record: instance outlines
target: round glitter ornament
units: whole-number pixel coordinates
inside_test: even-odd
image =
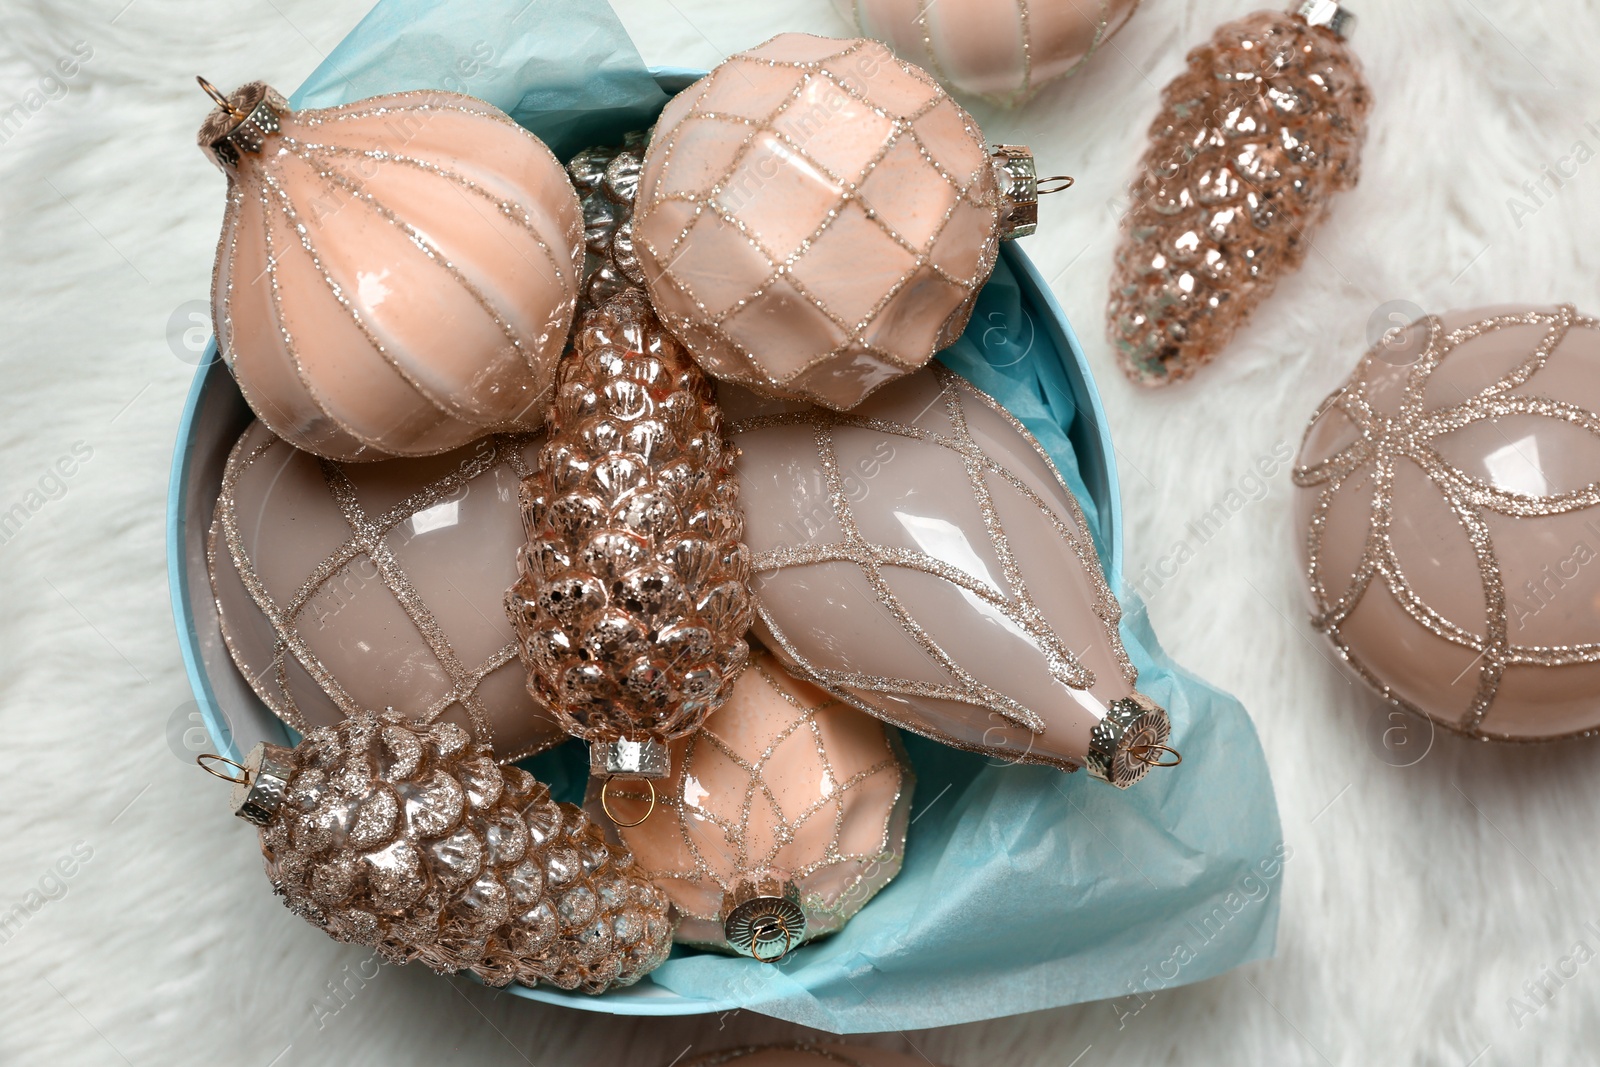
[[[500,607],[505,586],[515,577],[514,553],[523,540],[517,494],[521,477],[532,471],[543,439],[537,435],[499,435],[438,457],[343,465],[296,450],[259,422],[251,424],[231,451],[209,536],[208,561],[224,641],[244,678],[273,713],[301,733],[371,707],[392,709],[416,721],[454,720],[509,762],[560,744],[566,735],[542,705],[527,692],[513,629]]]
[[[1139,0],[835,0],[836,7],[863,35],[883,41],[901,57],[933,73],[949,90],[980,97],[1003,108],[1023,104],[1048,82],[1074,73],[1124,24],[1137,8]]]
[[[591,816],[631,851],[647,876],[670,897],[680,917],[676,940],[774,961],[807,940],[837,931],[900,871],[914,778],[893,729],[788,674],[770,654],[758,650],[727,701],[694,734],[672,742],[672,774],[657,785],[657,813],[631,828],[610,823],[593,783],[587,806]],[[626,786],[611,791],[610,808],[631,821],[649,800],[640,790]]]
[[[693,730],[726,698],[748,659],[749,556],[741,540],[743,520],[719,411],[705,376],[656,318],[643,291],[629,288],[587,316],[560,368],[548,440],[521,491],[527,545],[518,553],[518,578],[506,597],[506,610],[516,627],[530,687],[570,733],[589,742],[592,774],[657,778],[667,774],[667,742]]]
[[[1312,619],[1353,671],[1394,705],[1454,731],[1485,740],[1534,741],[1591,734],[1600,728],[1600,429],[1600,321],[1563,306],[1487,308],[1422,319],[1368,351],[1344,386],[1322,404],[1307,430],[1294,475],[1302,554],[1312,602]]]
[[[940,364],[892,382],[855,410],[843,413],[762,397],[728,385],[719,390],[736,447],[756,603],[755,634],[794,674],[889,723],[1001,761],[1080,769],[1121,788],[1137,782],[1153,765],[1170,762],[1168,714],[1135,689],[1137,673],[1118,635],[1120,608],[1104,578],[1077,502],[1040,444],[998,404]]]
[[[517,766],[497,766],[492,753],[454,723],[412,724],[399,715],[358,713],[333,726],[311,730],[294,749],[258,743],[232,778],[234,813],[258,826],[267,874],[288,908],[337,940],[369,946],[390,963],[419,962],[441,974],[468,971],[490,987],[545,984],[592,993],[634,983],[665,959],[671,945],[671,924],[666,897],[643,878],[627,853],[611,848],[578,807],[553,802],[546,788]],[[201,757],[203,768],[226,777]]]
[[[711,375],[769,393],[847,410],[885,383],[923,365],[964,331],[978,291],[993,271],[1001,238],[1030,233],[1037,220],[1038,185],[1027,149],[1001,145],[992,154],[973,120],[931,77],[872,40],[838,40],[790,32],[732,57],[669,102],[652,136],[640,182],[632,235],[648,289],[660,317]]]
[[[1289,12],[1261,11],[1221,26],[1207,43],[1189,52],[1186,70],[1167,85],[1123,217],[1108,308],[1108,335],[1124,373],[1137,384],[1157,386],[1187,378],[1223,349],[1282,278],[1300,267],[1334,194],[1355,185],[1371,97],[1357,60],[1343,39],[1352,18],[1332,0],[1302,0]]]
[[[200,130],[199,145],[228,178],[227,201],[213,276],[212,309],[218,347],[256,416],[294,446],[339,461],[439,454],[493,432],[537,429],[542,422],[555,367],[570,327],[582,258],[582,220],[575,192],[557,160],[539,140],[483,101],[444,91],[403,92],[327,109],[296,111],[271,87],[253,81],[219,102]]]

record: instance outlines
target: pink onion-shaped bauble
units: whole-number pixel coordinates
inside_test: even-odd
[[[1004,206],[994,164],[975,121],[929,76],[869,39],[837,40],[790,33],[732,57],[672,100],[661,115],[645,159],[634,223],[635,248],[652,298],[663,320],[711,375],[765,392],[848,410],[885,383],[921,366],[960,335],[997,258]]]
[[[1302,556],[1311,593],[1313,624],[1326,634],[1346,664],[1396,706],[1426,716],[1445,728],[1488,740],[1546,740],[1600,731],[1600,422],[1600,320],[1564,306],[1488,308],[1427,317],[1381,340],[1358,364],[1348,381],[1321,405],[1307,430],[1295,472]]]
[[[487,103],[449,92],[396,93],[330,109],[291,111],[281,96],[261,83],[250,83],[212,112],[200,133],[201,145],[230,179],[211,300],[219,349],[253,410],[280,437],[319,456],[344,461],[443,453],[491,432],[534,429],[541,425],[555,366],[570,327],[583,253],[581,214],[575,192],[557,160],[540,141]]]
[[[953,91],[978,96],[1002,107],[1024,103],[1048,82],[1072,73],[1129,19],[1140,0],[835,0],[836,7],[865,35],[884,41],[900,56],[929,70]]]

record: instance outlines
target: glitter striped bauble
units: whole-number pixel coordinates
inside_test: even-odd
[[[438,454],[493,432],[537,429],[542,424],[556,363],[570,328],[583,258],[582,221],[576,193],[558,161],[539,140],[483,101],[439,90],[393,94],[328,109],[293,111],[274,90],[256,81],[219,103],[200,130],[200,145],[228,177],[227,203],[214,271],[212,305],[218,347],[254,412],[278,435],[303,450],[341,461]]]

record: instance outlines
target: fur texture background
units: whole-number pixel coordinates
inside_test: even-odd
[[[1216,24],[1255,9],[1253,0],[1147,0],[1130,23],[1080,74],[1013,114],[975,108],[991,140],[1031,143],[1047,168],[1077,175],[1077,189],[1046,202],[1043,232],[1027,243],[1087,343],[1119,447],[1130,579],[1145,588],[1157,629],[1175,657],[1241,696],[1257,722],[1275,775],[1290,859],[1278,957],[1143,1005],[1099,1003],[989,1023],[860,1039],[950,1064],[1573,1064],[1594,1061],[1600,1034],[1600,963],[1573,948],[1600,949],[1600,850],[1593,845],[1600,787],[1595,744],[1501,749],[1440,736],[1416,765],[1396,768],[1374,754],[1386,721],[1316,646],[1300,605],[1284,452],[1391,313],[1561,299],[1600,309],[1600,162],[1600,11],[1592,0],[1364,0],[1355,39],[1376,99],[1360,187],[1340,199],[1311,256],[1211,371],[1166,393],[1137,392],[1113,369],[1101,322],[1120,192],[1131,175],[1162,86]],[[316,936],[267,893],[252,832],[226,815],[226,791],[187,762],[188,695],[167,603],[162,512],[173,435],[194,360],[182,336],[205,299],[224,182],[192,145],[207,104],[191,80],[201,72],[225,88],[258,76],[292,89],[363,14],[367,0],[6,0],[0,7],[0,111],[22,101],[26,119],[0,137],[0,512],[24,501],[29,519],[0,545],[0,907],[39,905],[0,946],[0,1064],[624,1064],[651,1067],[735,1043],[794,1036],[795,1028],[753,1016],[633,1021],[543,1007],[413,969],[372,969],[364,952]],[[648,62],[707,66],[782,29],[845,32],[826,0],[617,0]],[[1254,498],[1171,577],[1160,577],[1186,526],[1234,488]],[[336,1014],[314,1009],[334,983],[350,989]],[[1260,456],[1277,467],[1264,491],[1248,479]],[[1526,192],[1556,165],[1576,177]]]

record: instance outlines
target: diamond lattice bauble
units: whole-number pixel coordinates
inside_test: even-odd
[[[1334,193],[1355,185],[1370,98],[1357,58],[1333,30],[1287,13],[1263,11],[1220,27],[1210,41],[1189,53],[1186,70],[1168,85],[1124,213],[1108,312],[1108,333],[1124,372],[1139,384],[1160,385],[1185,378],[1216,356],[1283,277],[1301,266]]]
[[[1471,736],[1497,740],[1544,740],[1600,731],[1600,426],[1600,321],[1567,307],[1493,308],[1428,317],[1381,342],[1361,360],[1348,382],[1324,402],[1308,428],[1294,475],[1313,624],[1327,635],[1345,662],[1396,706]]]
[[[1105,581],[1079,506],[1044,450],[1004,409],[949,370],[937,364],[891,384],[848,413],[762,398],[732,386],[719,391],[740,456],[738,468],[753,562],[757,637],[797,674],[886,721],[947,743],[1012,762],[1047,764],[1070,770],[1085,766],[1118,786],[1133,784],[1149,768],[1146,758],[1170,730],[1166,714],[1133,689],[1137,676],[1118,635],[1119,606]]]
[[[646,875],[670,897],[681,918],[677,941],[728,949],[724,925],[741,884],[768,880],[795,885],[805,920],[804,939],[836,931],[898,873],[903,856],[913,778],[893,729],[788,674],[768,653],[758,651],[727,702],[695,733],[672,743],[673,775],[657,784],[658,808],[641,825],[611,830],[630,849]],[[621,819],[630,820],[645,812],[648,795],[625,781],[609,788],[610,803]],[[591,784],[588,810],[597,823],[607,825],[596,784]]]
[[[257,417],[297,447],[340,461],[443,453],[495,431],[537,429],[542,423],[555,366],[569,331],[583,258],[582,221],[576,194],[557,160],[537,138],[481,100],[437,90],[386,95],[328,109],[292,111],[278,94],[259,82],[244,86],[213,111],[200,132],[200,144],[228,177],[227,203],[215,266],[212,305],[218,347]]]
[[[634,228],[635,247],[653,300],[664,321],[710,374],[760,390],[845,410],[888,381],[922,365],[960,335],[997,258],[1001,205],[999,187],[983,137],[970,116],[927,75],[874,42],[785,34],[732,57],[672,100],[663,112],[646,155]]]
[[[454,723],[410,724],[398,715],[361,713],[311,732],[293,749],[260,744],[243,766],[248,780],[235,788],[235,812],[259,824],[267,873],[288,907],[338,940],[371,946],[392,963],[420,962],[440,973],[468,971],[490,986],[550,984],[591,993],[633,983],[665,959],[671,943],[669,904],[622,850],[611,847],[578,807],[553,802],[546,788],[517,766],[498,767],[491,752]]]
[[[296,450],[260,423],[253,423],[230,455],[210,534],[210,570],[224,638],[240,671],[272,711],[301,733],[368,708],[392,708],[415,721],[456,721],[507,761],[559,744],[565,734],[526,688],[512,629],[500,605],[504,588],[515,576],[515,553],[522,540],[517,493],[520,478],[533,468],[542,436],[495,436],[444,456],[342,465]]]

